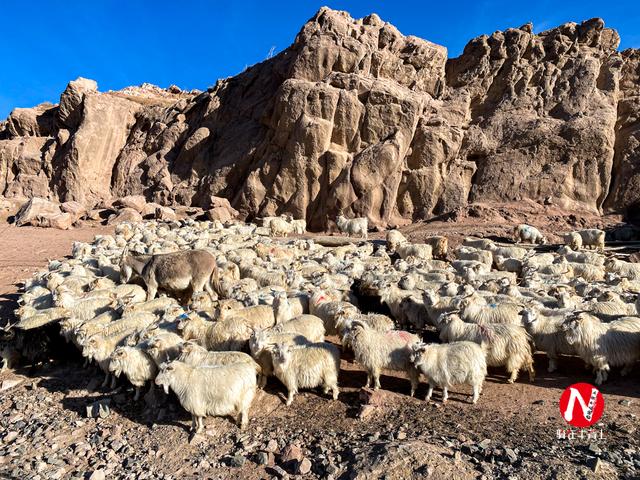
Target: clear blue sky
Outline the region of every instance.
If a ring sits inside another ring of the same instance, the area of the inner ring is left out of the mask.
[[[597,16],[604,18],[606,25],[618,29],[622,39],[621,48],[640,47],[640,1],[634,1],[495,1],[364,1],[316,0],[265,1],[228,1],[44,0],[3,0],[0,6],[0,30],[3,40],[0,62],[0,118],[5,118],[13,107],[29,107],[44,101],[56,102],[68,81],[80,76],[96,79],[101,91],[149,82],[164,87],[174,84],[186,89],[206,87],[215,83],[216,79],[236,74],[247,66],[265,59],[273,46],[277,53],[290,45],[302,25],[323,5],[349,11],[353,17],[361,17],[373,12],[397,26],[402,33],[416,35],[447,47],[451,58],[459,55],[468,40],[478,35],[521,25],[531,20],[536,33],[568,21],[580,21]]]

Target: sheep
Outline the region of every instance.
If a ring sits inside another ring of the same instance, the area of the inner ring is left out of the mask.
[[[261,368],[261,375],[259,383],[259,388],[264,388],[268,377],[273,375],[273,365],[271,352],[269,347],[277,343],[290,343],[294,345],[304,345],[310,343],[308,339],[302,335],[294,332],[274,332],[273,329],[260,329],[253,331],[249,341],[249,348],[252,356]]]
[[[40,310],[34,309],[31,308],[26,311],[22,310],[19,322],[14,326],[17,328],[26,330],[36,328],[44,325],[62,320],[70,317],[69,310],[63,307],[54,307]]]
[[[294,226],[289,223],[283,218],[277,217],[272,219],[269,223],[270,234],[275,237],[281,236],[282,237],[287,237],[289,233],[294,232]]]
[[[98,334],[93,335],[87,339],[83,346],[82,355],[89,360],[95,360],[105,374],[105,378],[101,387],[105,387],[108,383],[110,375],[109,366],[109,359],[111,355],[115,350],[128,335],[134,331],[131,329],[105,336]],[[112,377],[111,388],[115,388],[115,377]]]
[[[520,247],[512,246],[499,246],[495,245],[489,249],[493,254],[494,258],[500,256],[506,258],[514,258],[520,260],[524,260],[529,252],[525,249]]]
[[[499,255],[494,258],[497,270],[501,271],[505,271],[515,273],[518,275],[521,275],[523,266],[523,261],[518,259],[512,258],[505,258]]]
[[[271,331],[275,333],[295,333],[303,336],[312,342],[320,342],[324,341],[325,331],[325,326],[323,320],[315,315],[303,314],[304,315],[297,316],[285,322],[279,323],[269,329]]]
[[[593,366],[596,374],[595,384],[599,385],[606,381],[611,366],[623,366],[622,375],[626,375],[637,361],[640,360],[640,317],[627,317],[608,323],[603,323],[594,316],[584,312],[578,312],[567,317],[562,325],[567,342],[575,348],[579,356],[588,364]]]
[[[448,249],[448,241],[447,237],[441,236],[433,236],[424,238],[424,243],[432,247],[432,255],[436,258],[444,259],[447,255]]]
[[[476,294],[462,298],[458,298],[452,302],[452,306],[456,309],[461,309],[460,316],[465,322],[480,324],[497,324],[495,323],[505,324],[520,325],[521,321],[519,313],[522,309],[522,305],[514,303],[495,303],[487,304]]]
[[[482,390],[482,386],[487,373],[487,367],[485,355],[482,347],[475,343],[468,341],[462,341],[445,344],[432,344],[416,343],[411,346],[410,361],[415,367],[419,373],[426,377],[429,385],[425,400],[430,400],[435,386],[443,389],[442,402],[446,403],[448,399],[448,388],[457,385],[464,384],[469,385],[473,388],[472,403],[476,403]]]
[[[601,266],[605,264],[605,259],[603,256],[596,253],[586,252],[576,252],[572,250],[570,246],[566,245],[558,248],[558,254],[562,255],[567,261],[574,263],[585,263],[592,264],[597,266]]]
[[[139,399],[142,388],[146,382],[155,379],[158,371],[157,365],[149,355],[142,349],[137,347],[121,346],[114,351],[110,358],[108,369],[117,379],[123,372],[135,389],[134,402]]]
[[[292,220],[290,223],[294,233],[299,235],[303,235],[306,231],[307,225],[306,220],[302,219],[297,219],[299,220]]]
[[[400,245],[408,242],[405,236],[399,231],[394,229],[389,231],[386,236],[387,248],[390,252],[395,252],[397,247]]]
[[[176,334],[171,332],[164,332],[156,335],[149,339],[146,343],[146,350],[158,367],[163,363],[176,359],[180,352],[181,346],[184,342],[183,338]]]
[[[138,303],[129,303],[123,300],[117,302],[117,307],[121,312],[123,316],[136,313],[147,312],[160,316],[170,309],[178,306],[175,300],[170,297],[162,296],[149,301],[146,301]]]
[[[184,340],[192,340],[210,350],[228,351],[235,350],[241,350],[246,346],[251,334],[251,329],[246,325],[237,319],[233,317],[229,319],[216,322],[207,321],[193,313],[180,319],[178,326],[178,331]]]
[[[159,288],[176,292],[184,291],[190,289],[191,293],[205,291],[214,296],[214,287],[217,288],[218,282],[218,275],[216,259],[208,250],[187,250],[177,252],[153,255],[143,268],[141,276],[147,288],[147,301],[154,299]]]
[[[569,266],[575,277],[580,277],[589,282],[604,281],[605,273],[605,269],[604,267],[586,263],[568,263],[567,265]]]
[[[308,344],[303,346],[295,347],[287,343],[276,344],[272,349],[272,358],[275,376],[284,384],[288,392],[286,403],[287,407],[291,405],[295,396],[300,388],[313,388],[321,386],[325,395],[331,390],[333,399],[337,400],[339,394],[338,381],[338,376],[340,365],[340,354],[338,348],[330,343],[321,342]]]
[[[261,370],[252,357],[246,353],[233,351],[227,352],[212,352],[194,342],[184,342],[180,347],[180,353],[176,360],[178,360],[192,366],[221,366],[230,365],[236,363],[245,363],[252,366],[259,375]]]
[[[267,305],[259,305],[243,308],[238,308],[230,303],[224,303],[219,306],[218,311],[218,320],[224,320],[233,318],[236,319],[240,319],[246,325],[253,328],[265,328],[273,326],[275,323],[275,314],[273,308]]]
[[[248,423],[248,412],[256,392],[256,371],[254,367],[245,363],[239,363],[223,366],[191,366],[175,360],[162,366],[155,380],[156,385],[163,387],[164,391],[168,394],[170,389],[175,393],[182,407],[192,415],[192,434],[199,434],[204,427],[204,417],[208,415],[222,416],[229,415],[235,416],[241,429],[245,428]]]
[[[362,239],[368,240],[368,219],[365,217],[350,219],[348,219],[342,215],[338,215],[336,219],[336,226],[340,232],[345,233],[350,236],[360,235]]]
[[[471,237],[467,237],[463,239],[462,245],[465,246],[472,247],[477,249],[486,250],[490,250],[495,247],[495,243],[488,239]]]
[[[326,335],[332,335],[337,334],[336,323],[338,312],[345,310],[351,313],[359,313],[356,307],[348,302],[337,300],[333,300],[334,297],[322,291],[315,291],[311,297],[309,305],[310,305],[310,313],[317,316],[323,320],[325,328]]]
[[[632,263],[621,260],[611,257],[604,262],[604,266],[607,272],[615,273],[630,280],[636,280],[640,279],[640,263]]]
[[[598,229],[587,229],[573,233],[578,233],[582,240],[582,246],[586,247],[590,247],[597,250],[604,251],[605,243],[605,237],[606,233],[602,230]]]
[[[467,247],[461,246],[455,250],[455,255],[457,259],[461,260],[479,262],[484,264],[490,268],[494,260],[492,252],[488,250],[484,250],[472,249],[471,247]]]
[[[431,290],[426,289],[423,293],[423,302],[429,321],[430,325],[436,326],[441,314],[454,310],[455,308],[452,304],[452,300],[445,300],[439,297]]]
[[[577,232],[571,232],[563,235],[563,240],[566,246],[570,248],[575,251],[582,249],[583,243],[582,236]]]
[[[350,322],[354,320],[357,320],[365,323],[374,330],[381,332],[387,332],[395,328],[393,320],[387,316],[382,314],[368,313],[370,314],[355,313],[350,309],[340,308],[336,314],[336,327],[338,334],[342,337]]]
[[[409,359],[411,350],[408,346],[420,340],[416,335],[403,331],[393,330],[386,332],[378,332],[362,321],[355,320],[351,322],[346,338],[354,353],[355,360],[367,370],[367,377],[366,388],[372,385],[375,391],[380,388],[380,374],[382,369],[387,369],[405,372],[409,377],[411,384],[411,396],[413,396],[418,385],[418,372]]]
[[[432,257],[432,248],[430,245],[423,243],[419,243],[415,244],[411,243],[406,243],[396,246],[396,252],[402,259],[406,259],[409,257],[413,257],[424,260],[430,260]]]
[[[516,243],[527,242],[525,243],[539,244],[543,244],[547,243],[546,237],[536,228],[532,226],[524,224],[520,224],[515,227],[514,231],[514,235],[516,238]]]
[[[487,349],[486,353],[487,365],[493,367],[504,366],[510,375],[507,383],[515,383],[520,369],[526,369],[529,373],[529,381],[534,382],[535,373],[530,343],[531,338],[524,328],[518,325],[506,324],[471,324],[463,322],[459,316],[455,314],[442,315],[439,321],[440,341],[449,342],[466,340],[480,344],[485,343]]]
[[[289,300],[285,291],[275,293],[273,302],[274,318],[276,324],[285,322],[303,313],[303,307],[298,303],[292,304]]]
[[[545,352],[549,360],[548,368],[548,372],[551,373],[557,370],[557,360],[559,354],[568,355],[576,355],[576,350],[566,340],[562,327],[564,319],[562,316],[555,317],[541,315],[533,308],[528,307],[523,309],[520,313],[522,315],[524,327],[533,339],[536,349],[540,351]]]

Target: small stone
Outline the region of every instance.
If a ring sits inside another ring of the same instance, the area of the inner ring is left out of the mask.
[[[287,479],[289,476],[286,471],[282,468],[278,466],[273,466],[268,469],[269,471],[274,473],[278,478],[283,479]]]
[[[598,474],[600,470],[602,465],[602,461],[598,458],[597,457],[593,457],[589,459],[588,458],[587,464],[592,470],[595,474]]]
[[[505,451],[510,463],[515,463],[518,459],[518,457],[516,453],[510,448],[506,448]]]
[[[230,458],[230,463],[229,461],[230,466],[240,468],[238,467],[242,467],[245,464],[246,460],[245,456],[239,455],[235,455]]]
[[[3,440],[7,445],[9,443],[16,439],[19,435],[18,432],[14,431],[11,431],[7,433]]]
[[[589,444],[588,449],[590,452],[596,455],[599,455],[602,451],[598,445],[594,443],[590,443],[592,444]]]
[[[275,453],[278,449],[278,444],[276,440],[272,439],[267,443],[265,450],[269,452],[273,452]]]
[[[100,469],[97,470],[96,470],[89,476],[89,480],[105,480],[105,475],[104,470]]]
[[[325,472],[329,475],[333,475],[337,473],[338,472],[338,468],[333,464],[329,464],[325,469]]]
[[[281,455],[281,462],[286,463],[294,460],[297,461],[301,461],[303,457],[303,454],[301,449],[298,445],[294,444],[290,444],[286,446]]]
[[[310,460],[307,457],[303,458],[301,462],[299,463],[297,471],[299,475],[304,475],[308,474],[311,470],[312,465]]]
[[[256,457],[256,462],[260,465],[267,465],[269,461],[269,456],[268,452],[263,451],[259,451]]]
[[[484,450],[485,450],[490,446],[491,440],[489,439],[485,439],[478,443],[478,447]]]
[[[14,387],[18,385],[23,382],[23,380],[15,379],[8,379],[3,381],[0,387],[0,391],[4,391]]]
[[[406,439],[407,435],[404,431],[399,431],[396,436],[397,440],[402,440]]]
[[[623,406],[629,406],[633,403],[631,401],[627,399],[624,399],[619,401],[619,404]]]

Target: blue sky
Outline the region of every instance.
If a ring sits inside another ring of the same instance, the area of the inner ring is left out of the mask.
[[[277,53],[290,45],[301,27],[322,5],[348,11],[356,18],[373,12],[397,26],[402,33],[416,35],[447,47],[450,58],[459,55],[467,41],[475,36],[532,22],[536,32],[570,21],[580,21],[597,16],[604,18],[606,25],[618,29],[622,39],[621,48],[640,47],[640,1],[613,1],[473,1],[322,1],[224,1],[48,0],[3,0],[0,6],[0,30],[4,36],[0,63],[0,118],[5,118],[13,107],[29,107],[44,101],[56,102],[68,81],[80,76],[96,79],[101,91],[149,82],[165,87],[173,83],[183,88],[204,88],[215,83],[216,79],[236,74],[248,66],[265,59],[273,47]]]

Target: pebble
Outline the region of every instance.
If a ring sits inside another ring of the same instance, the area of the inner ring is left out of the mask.
[[[264,451],[260,451],[256,456],[256,462],[260,465],[267,465],[269,462],[269,457],[268,453]]]
[[[246,460],[247,459],[243,456],[238,454],[231,457],[229,462],[232,467],[241,467],[245,464]]]
[[[297,471],[299,475],[304,475],[308,474],[311,470],[312,465],[310,460],[306,457],[302,459],[303,460],[299,463]]]
[[[485,439],[478,443],[478,447],[484,450],[488,448],[490,446],[491,440],[489,439]]]
[[[594,443],[592,443],[588,446],[588,450],[594,454],[599,455],[602,451],[598,445]]]
[[[510,448],[506,448],[505,451],[510,463],[515,463],[518,459],[518,457],[514,450],[513,450]]]

